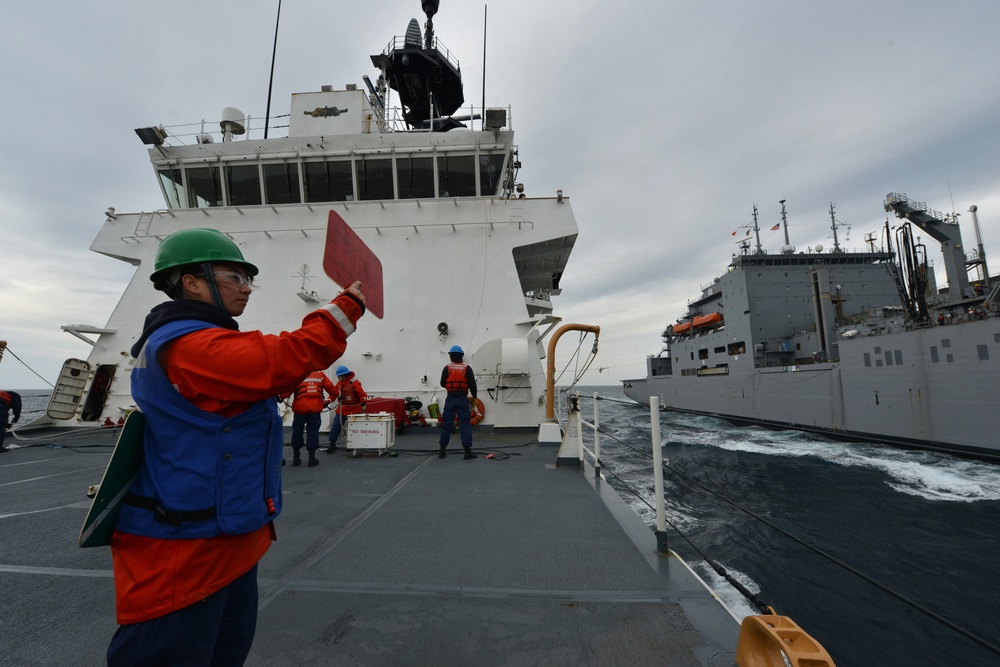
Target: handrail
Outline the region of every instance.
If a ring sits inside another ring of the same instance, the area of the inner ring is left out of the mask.
[[[585,426],[593,430],[594,450],[589,449],[584,443],[582,427],[576,429],[579,459],[582,465],[585,461],[585,452],[593,458],[593,465],[595,478],[600,478],[601,465],[600,460],[600,454],[598,400],[598,392],[593,392],[593,424],[584,420],[579,416],[579,403],[580,393],[570,397],[572,418],[576,419],[580,426]]]
[[[594,333],[595,337],[599,337],[600,327],[595,325],[586,325],[574,323],[568,323],[558,328],[554,333],[548,344],[547,355],[546,386],[546,410],[545,415],[546,423],[555,423],[554,403],[555,383],[555,353],[556,345],[560,337],[565,333],[572,330],[590,333]]]

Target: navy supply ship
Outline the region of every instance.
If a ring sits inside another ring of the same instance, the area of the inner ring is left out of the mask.
[[[438,2],[424,2],[428,17],[424,31],[414,18],[403,36],[394,38],[381,53],[371,56],[374,74],[339,91],[329,86],[292,95],[286,137],[267,137],[267,119],[251,119],[234,107],[224,108],[220,121],[188,127],[189,136],[159,125],[135,130],[147,148],[164,207],[129,214],[111,209],[90,250],[136,266],[135,273],[106,325],[65,325],[64,329],[94,345],[88,358],[67,360],[41,426],[87,426],[116,423],[134,406],[130,393],[131,349],[149,309],[164,298],[149,284],[154,255],[162,238],[181,229],[207,227],[224,231],[261,270],[255,293],[241,321],[241,328],[274,333],[298,327],[304,315],[332,299],[341,289],[323,274],[325,235],[331,210],[344,219],[381,261],[385,290],[384,319],[368,318],[341,362],[353,371],[370,395],[407,401],[408,410],[419,404],[422,417],[444,397],[438,382],[451,345],[460,345],[476,371],[485,426],[538,426],[544,419],[546,336],[559,321],[552,303],[579,230],[568,198],[559,191],[543,197],[527,196],[518,175],[521,164],[507,108],[473,108],[465,105],[459,62],[434,34],[432,21]]]
[[[761,248],[756,206],[751,230],[757,234],[755,248],[748,235],[726,270],[688,304],[687,313],[663,331],[663,350],[647,359],[647,378],[623,380],[625,395],[646,405],[656,395],[663,409],[720,417],[736,423],[808,431],[828,435],[1000,460],[1000,384],[996,383],[1000,361],[1000,322],[995,315],[1000,282],[989,276],[981,240],[974,252],[967,254],[956,215],[940,213],[899,193],[889,193],[884,202],[884,210],[902,220],[894,229],[887,219],[880,243],[877,234],[866,235],[867,250],[853,252],[840,248],[833,205],[830,209],[833,246],[826,251],[820,246],[798,253],[788,240],[787,215],[781,201],[786,245],[775,253]],[[948,285],[939,291],[918,233],[940,242]],[[979,236],[975,205],[969,209]]]

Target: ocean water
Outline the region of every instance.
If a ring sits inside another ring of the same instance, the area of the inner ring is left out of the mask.
[[[703,561],[700,550],[780,614],[790,617],[827,648],[839,667],[882,665],[973,666],[1000,665],[1000,656],[929,615],[938,616],[994,646],[1000,646],[1000,465],[867,444],[828,441],[809,434],[733,426],[719,419],[660,412],[669,543],[739,616],[758,613],[739,593]],[[601,457],[609,480],[651,527],[654,523],[649,408],[632,403],[617,387],[580,388],[583,418],[593,420],[593,392],[597,392],[601,431]],[[49,396],[45,391],[23,391],[22,424],[43,413]],[[686,480],[681,474],[702,484],[709,492]],[[912,602],[904,603],[881,586]],[[698,549],[678,536],[679,529]]]
[[[28,423],[44,414],[50,394],[49,390],[40,390],[10,389],[22,395],[22,409],[21,416],[18,423],[15,427]]]
[[[997,648],[1000,640],[1000,465],[869,444],[829,441],[810,434],[735,426],[718,419],[660,412],[667,519],[698,548],[779,613],[790,617],[827,648],[838,667],[880,665],[1000,665],[1000,656],[962,633],[969,633]],[[631,403],[617,387],[582,388],[581,415],[592,421],[594,390],[598,391],[602,457],[606,469],[640,492],[629,502],[650,526],[654,525],[653,496],[649,408]],[[668,526],[669,547],[681,554],[739,615],[758,613],[734,588],[707,566],[701,555]],[[686,480],[681,474],[707,487],[709,492]],[[616,489],[623,484],[607,474]],[[934,614],[960,629],[948,627]]]

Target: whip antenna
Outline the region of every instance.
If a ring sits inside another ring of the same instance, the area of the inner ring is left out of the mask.
[[[482,95],[482,102],[481,109],[483,113],[483,119],[482,123],[485,123],[485,97],[486,75],[486,60],[487,38],[487,19],[488,5],[484,3],[484,34],[483,41],[484,45],[483,52],[483,72]]]
[[[276,54],[276,47],[278,35],[278,28],[280,21],[280,16],[281,0],[279,0],[276,20],[274,40],[272,51],[272,60],[270,73],[266,109],[266,114],[264,132],[264,139],[268,139],[268,131],[273,82],[274,67]]]

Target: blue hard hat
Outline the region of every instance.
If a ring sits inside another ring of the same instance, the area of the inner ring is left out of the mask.
[[[457,345],[453,345],[449,350],[449,354],[455,354],[455,353],[464,355],[464,351],[461,347]]]
[[[341,376],[349,374],[350,370],[346,366],[342,365],[336,368],[335,372],[337,376]]]

